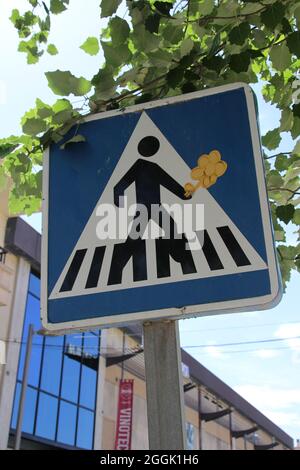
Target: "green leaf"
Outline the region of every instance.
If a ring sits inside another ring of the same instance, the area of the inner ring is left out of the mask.
[[[86,94],[90,91],[91,87],[91,82],[82,77],[77,78],[68,71],[61,71],[57,70],[52,72],[46,72],[45,74],[47,78],[49,86],[54,93],[61,96],[66,96],[72,94],[76,96],[82,96]]]
[[[290,160],[286,155],[282,154],[281,154],[277,156],[275,162],[275,167],[278,171],[282,171],[287,170],[290,164]]]
[[[180,46],[180,56],[183,57],[189,54],[193,48],[194,46],[194,42],[189,38],[187,38],[183,40]]]
[[[54,113],[54,112],[51,107],[42,101],[38,98],[36,100],[36,108],[38,117],[42,119],[45,119],[53,115]]]
[[[148,52],[148,56],[152,64],[159,67],[167,67],[171,64],[172,60],[173,57],[171,53],[163,49],[159,49],[159,50],[152,52]]]
[[[281,113],[280,128],[280,132],[285,132],[290,131],[293,125],[293,122],[294,118],[292,110],[289,108],[284,108]]]
[[[170,11],[173,5],[173,1],[171,0],[166,0],[162,1],[156,1],[154,2],[154,6],[157,10],[160,13],[165,16],[170,16]]]
[[[201,63],[207,68],[211,70],[215,70],[218,74],[226,64],[225,60],[222,57],[218,56],[214,56],[208,59],[206,56]]]
[[[70,145],[70,144],[86,142],[86,138],[82,135],[78,134],[76,135],[65,142],[60,147],[60,149],[64,150],[66,146]]]
[[[117,16],[110,20],[109,24],[113,45],[116,46],[124,43],[128,39],[130,31],[130,28],[126,20],[122,19]]]
[[[286,224],[288,224],[293,218],[295,212],[295,208],[292,204],[288,204],[283,206],[278,206],[276,209],[276,214],[279,220],[283,221]]]
[[[54,113],[59,113],[62,111],[68,110],[72,110],[72,106],[68,99],[60,99],[56,101],[52,108]]]
[[[273,31],[278,24],[281,23],[283,16],[284,18],[285,12],[285,6],[281,1],[277,1],[266,8],[266,10],[262,12],[260,16],[262,23],[266,26],[272,31]]]
[[[105,58],[107,65],[114,67],[118,67],[122,65],[125,65],[129,61],[131,57],[131,53],[129,49],[127,44],[123,44],[116,47],[114,47],[111,43],[107,43],[102,41],[101,43],[104,53]]]
[[[295,55],[299,58],[300,58],[300,31],[296,31],[288,35],[286,42],[290,52]]]
[[[112,97],[116,89],[116,83],[113,77],[113,70],[109,67],[103,68],[105,69],[100,69],[98,73],[92,78],[92,83],[95,87],[95,96],[92,97],[92,100],[105,100]]]
[[[245,51],[239,54],[235,54],[230,57],[229,65],[233,71],[238,72],[236,73],[245,72],[249,69],[251,55],[250,55],[249,51]]]
[[[293,154],[300,154],[300,140],[298,140],[293,150]]]
[[[131,37],[134,43],[134,44],[139,51],[143,51],[143,53],[146,53],[155,50],[159,48],[160,41],[159,37],[155,35],[150,33],[146,30],[144,25],[140,24],[136,26],[131,34]]]
[[[84,43],[79,47],[88,54],[91,55],[97,55],[100,49],[98,39],[95,37],[88,37]]]
[[[16,21],[20,19],[20,14],[18,9],[13,9],[10,17],[11,22],[16,26]]]
[[[279,71],[283,71],[288,68],[291,64],[291,55],[287,46],[284,42],[282,44],[276,45],[273,46],[270,51],[270,58],[274,67]]]
[[[50,11],[54,14],[58,14],[66,10],[66,4],[69,4],[69,0],[50,0]]]
[[[240,45],[244,44],[245,40],[249,37],[250,33],[250,27],[249,23],[245,22],[235,27],[230,31],[229,36],[228,36],[231,43],[235,44]]]
[[[52,119],[52,124],[59,125],[66,123],[66,122],[71,120],[74,114],[73,110],[62,110],[62,111],[55,113],[55,114]]]
[[[2,145],[0,142],[0,159],[1,159],[5,157],[14,151],[18,146],[18,144],[3,143]]]
[[[155,13],[152,15],[150,15],[146,18],[145,23],[145,29],[151,33],[158,33],[161,16],[159,14]]]
[[[39,118],[29,118],[24,121],[24,122],[22,126],[22,129],[25,134],[35,136],[45,131],[47,127],[46,122]]]
[[[276,128],[271,131],[268,131],[262,138],[262,142],[263,146],[264,146],[270,150],[276,149],[278,146],[281,140],[281,138],[278,127]]]
[[[167,26],[163,29],[162,34],[163,38],[169,43],[173,45],[175,45],[179,43],[182,39],[184,35],[183,29],[181,25],[167,24]]]
[[[293,111],[294,117],[294,123],[291,131],[291,135],[293,139],[295,139],[300,136],[300,117],[296,116],[294,112]]]
[[[120,4],[121,4],[122,0],[101,0],[101,16],[102,18],[111,16],[112,15],[116,12]]]
[[[254,45],[259,48],[267,46],[268,42],[268,39],[265,33],[261,30],[257,29],[252,32],[253,37],[254,41]]]
[[[184,74],[184,69],[180,67],[176,67],[176,68],[170,70],[167,75],[166,80],[168,84],[171,88],[175,88],[182,82]]]
[[[267,175],[267,179],[268,187],[281,187],[282,184],[283,186],[283,179],[279,172],[275,170],[270,170]]]
[[[295,209],[295,211],[293,217],[293,223],[296,225],[300,225],[300,209]]]
[[[204,16],[208,15],[213,11],[215,4],[214,0],[196,0],[196,1],[198,4],[198,11]]]
[[[53,44],[49,44],[47,48],[47,52],[51,55],[55,55],[58,54],[58,51],[55,45]]]

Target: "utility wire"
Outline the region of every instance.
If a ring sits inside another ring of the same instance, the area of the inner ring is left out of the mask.
[[[292,337],[280,338],[249,341],[241,342],[228,343],[214,344],[206,344],[192,345],[182,346],[183,349],[192,348],[198,348],[217,347],[238,346],[242,345],[257,344],[276,342],[289,340],[300,339],[300,336],[296,336]]]
[[[300,339],[300,336],[295,336],[293,337],[277,338],[258,340],[238,342],[228,343],[205,344],[191,345],[182,346],[183,349],[198,348],[220,347],[237,346],[255,344],[260,344],[283,341]],[[7,343],[26,344],[26,341],[22,341],[5,339],[0,340]],[[45,346],[48,347],[59,348],[63,348],[63,345],[51,344],[46,343]],[[84,346],[84,350],[92,349],[93,350],[98,350],[99,348],[92,346]],[[37,346],[42,347],[44,346],[43,342],[39,343],[33,343],[33,346]],[[100,350],[120,350],[116,348],[101,348],[100,346]],[[76,347],[78,347],[70,342],[71,345]],[[131,351],[134,349],[127,348]]]
[[[271,326],[282,325],[282,321],[277,323],[267,323],[255,325],[251,325],[235,326],[227,327],[207,328],[200,330],[181,330],[179,334],[188,333],[205,333],[208,331],[218,331],[238,329],[253,328],[259,328],[267,326]],[[19,339],[1,339],[0,337],[0,341],[7,342],[12,342],[20,344],[26,344],[26,340],[25,342]],[[131,337],[136,337],[139,335],[136,333],[130,333],[126,332],[126,336]],[[43,337],[47,338],[58,338],[61,336],[56,336],[39,335],[42,339]],[[284,324],[300,324],[300,321],[290,321],[288,322],[284,322]],[[82,334],[78,333],[72,334],[73,338],[81,338]],[[83,333],[85,334],[85,338],[90,337],[95,337],[93,336],[87,336],[89,332],[87,331]],[[110,333],[110,336],[119,336],[119,334],[115,333]],[[190,347],[199,347],[197,346],[187,346]],[[202,345],[198,346],[202,348]],[[219,346],[218,344],[213,346]],[[208,344],[204,346],[209,346]]]

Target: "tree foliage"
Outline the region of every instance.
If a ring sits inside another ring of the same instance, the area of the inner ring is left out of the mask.
[[[74,136],[69,143],[82,141],[82,136],[77,135],[80,121],[88,114],[126,107],[130,105],[239,81],[250,83],[263,82],[263,98],[281,111],[280,126],[268,131],[262,138],[265,154],[266,177],[278,251],[284,282],[288,281],[292,269],[300,270],[300,245],[290,247],[286,241],[286,225],[292,223],[299,227],[300,221],[299,197],[300,193],[300,141],[291,149],[282,153],[275,152],[285,131],[295,140],[300,136],[300,83],[297,78],[300,62],[300,0],[160,0],[99,0],[99,16],[106,19],[108,25],[102,31],[99,38],[88,36],[81,49],[91,55],[97,55],[101,47],[105,58],[104,62],[99,60],[99,70],[90,81],[82,77],[75,77],[70,71],[62,70],[46,72],[49,88],[60,97],[52,106],[37,99],[34,107],[22,117],[23,135],[0,139],[0,185],[5,180],[4,176],[9,175],[13,181],[10,199],[11,210],[31,213],[40,207],[42,163],[43,150],[52,142],[59,142],[76,123]],[[25,53],[28,64],[35,64],[45,52],[52,55],[58,54],[56,45],[47,43],[52,21],[69,7],[69,0],[28,0],[28,11],[21,14],[16,8],[12,11],[11,20],[19,35],[19,51]],[[70,103],[73,96],[82,96],[82,105],[76,108]]]

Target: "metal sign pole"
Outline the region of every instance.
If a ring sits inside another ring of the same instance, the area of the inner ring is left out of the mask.
[[[186,447],[186,440],[184,410],[183,385],[180,346],[178,325],[178,321],[161,321],[157,322],[144,323],[144,348],[146,379],[148,423],[149,445],[151,450],[184,450]]]
[[[27,339],[27,343],[25,357],[25,361],[22,382],[18,414],[14,449],[16,450],[20,450],[21,436],[23,419],[25,403],[27,387],[29,370],[31,353],[32,347],[32,343],[34,332],[34,326],[30,323],[29,327]]]

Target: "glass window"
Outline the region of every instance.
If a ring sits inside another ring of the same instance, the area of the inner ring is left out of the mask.
[[[86,365],[83,358],[80,397],[80,404],[92,409],[94,409],[95,405],[96,390],[97,382],[97,371]],[[98,358],[99,342],[99,336],[92,333],[84,333],[84,355],[91,356],[94,358]]]
[[[37,414],[37,418],[36,435],[42,437],[52,440],[55,438],[55,434],[57,415],[58,400],[46,394],[41,392],[40,394]]]
[[[77,406],[61,401],[60,405],[59,416],[59,420],[57,440],[62,443],[68,444],[74,446],[75,444],[76,419],[77,417]]]
[[[45,340],[45,345],[43,362],[42,373],[41,385],[41,389],[49,392],[53,394],[58,395],[59,391],[61,371],[63,350],[63,337],[46,337]]]
[[[53,337],[46,337],[35,334],[33,340],[33,344],[30,361],[29,376],[23,420],[23,430],[27,433],[72,446],[88,449],[93,447],[94,422],[97,380],[97,371],[90,367],[91,363],[87,359],[99,358],[99,331],[81,334]],[[31,273],[27,299],[19,361],[18,374],[11,423],[12,429],[16,427],[27,340],[29,324],[33,324],[36,332],[41,329],[40,316],[40,279]]]
[[[83,341],[84,339],[83,345],[83,349],[86,354],[94,357],[98,357],[99,347],[99,335],[95,335],[95,334],[91,332],[88,332],[83,334]]]
[[[33,294],[38,297],[40,297],[40,279],[36,276],[33,274],[31,274],[29,284],[29,292]]]
[[[23,420],[22,427],[22,431],[31,434],[33,433],[35,412],[37,395],[37,391],[28,386],[26,393]],[[18,414],[20,397],[21,391],[21,384],[17,383],[15,399],[13,410],[11,427],[16,430],[17,424]]]
[[[76,445],[81,448],[88,449],[93,449],[93,440],[94,418],[94,413],[84,409],[80,408],[79,413],[78,423],[77,440]]]
[[[79,383],[81,364],[82,340],[82,335],[67,335],[65,345],[66,343],[66,351],[68,355],[65,352],[64,359],[63,373],[62,388],[62,397],[70,401],[78,403]]]
[[[86,366],[82,366],[81,391],[80,389],[80,404],[90,409],[94,409],[95,405],[96,389],[97,376],[96,371]]]
[[[25,403],[23,421],[22,427],[22,431],[31,434],[33,433],[36,404],[37,398],[37,391],[30,387],[27,387]]]

